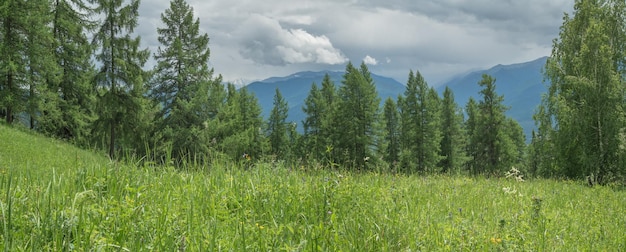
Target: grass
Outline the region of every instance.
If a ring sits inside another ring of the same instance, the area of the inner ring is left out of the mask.
[[[279,164],[260,164],[245,171],[227,163],[218,163],[188,171],[178,171],[172,168],[113,163],[102,155],[78,149],[61,142],[0,126],[0,246],[7,251],[85,251],[381,251],[510,251],[514,250],[561,251],[626,251],[626,191],[609,187],[587,187],[578,182],[546,180],[519,182],[514,180],[440,176],[409,176],[369,173],[348,173],[335,171],[292,169]]]

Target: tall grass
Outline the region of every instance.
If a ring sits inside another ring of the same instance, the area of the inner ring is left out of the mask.
[[[456,176],[409,176],[369,173],[351,173],[323,170],[311,170],[268,163],[242,169],[237,165],[217,160],[210,164],[192,164],[195,168],[182,171],[171,168],[146,165],[113,163],[103,156],[74,148],[63,143],[24,133],[0,126],[0,168],[1,244],[5,251],[27,250],[44,251],[96,250],[134,251],[381,251],[451,250],[480,251],[542,250],[579,251],[626,250],[626,201],[626,192],[608,187],[587,187],[577,182],[542,180],[520,182],[504,179],[488,179]]]

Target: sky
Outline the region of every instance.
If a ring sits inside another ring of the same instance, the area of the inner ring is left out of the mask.
[[[194,16],[199,19],[201,32],[209,35],[211,55],[209,65],[228,82],[243,84],[276,76],[286,76],[299,71],[344,70],[348,60],[357,65],[364,61],[373,73],[393,78],[405,84],[409,71],[419,71],[430,85],[435,86],[455,76],[472,70],[485,69],[500,64],[510,64],[530,61],[550,54],[553,39],[557,38],[564,13],[573,11],[574,0],[334,0],[301,1],[297,0],[186,0],[194,9]],[[143,45],[155,52],[159,46],[156,29],[164,26],[160,19],[161,13],[170,6],[169,0],[145,0],[141,2],[139,24],[135,32],[141,36]]]

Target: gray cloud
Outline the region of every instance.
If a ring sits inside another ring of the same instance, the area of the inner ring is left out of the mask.
[[[286,29],[282,27],[279,21],[262,15],[254,14],[245,20],[241,26],[235,33],[241,47],[239,51],[241,55],[254,61],[261,64],[279,65],[305,63],[333,64],[341,64],[347,62],[347,58],[338,49],[334,47],[329,39],[324,35],[313,35],[302,29]],[[308,22],[309,20],[296,17],[291,17],[292,20],[303,21]]]
[[[248,0],[216,1],[188,0],[195,10],[196,17],[200,17],[201,29],[209,34],[212,54],[210,60],[217,73],[222,73],[226,80],[252,80],[287,74],[302,70],[343,69],[343,65],[348,59],[359,63],[367,56],[377,60],[378,65],[370,64],[371,71],[405,82],[409,69],[419,70],[432,85],[459,73],[472,69],[531,60],[549,54],[552,40],[557,36],[564,12],[571,12],[574,0],[527,0],[523,1],[501,0],[482,0],[470,1],[448,0],[364,0],[342,1],[327,0],[309,1],[273,0],[260,1]],[[143,37],[144,43],[152,48],[159,45],[156,41],[156,26],[161,26],[159,16],[169,5],[168,0],[153,0],[149,4],[144,1],[140,11],[141,16],[138,32]]]

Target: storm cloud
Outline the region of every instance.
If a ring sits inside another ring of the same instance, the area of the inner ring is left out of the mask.
[[[429,83],[435,85],[457,74],[473,69],[526,61],[549,55],[553,39],[557,37],[564,13],[573,11],[573,0],[526,0],[522,1],[492,0],[463,1],[457,0],[390,0],[386,1],[368,0],[337,1],[331,0],[305,1],[275,0],[258,1],[250,0],[211,1],[188,0],[201,24],[202,32],[207,32],[211,40],[211,65],[229,81],[242,82],[290,74],[297,71],[310,70],[341,70],[348,60],[358,64],[362,61],[370,65],[370,69],[375,73],[392,77],[404,83],[410,69],[420,71]],[[136,32],[142,36],[144,44],[154,50],[158,45],[156,38],[156,27],[162,26],[158,16],[170,5],[168,0],[143,1],[140,11],[140,25]]]

